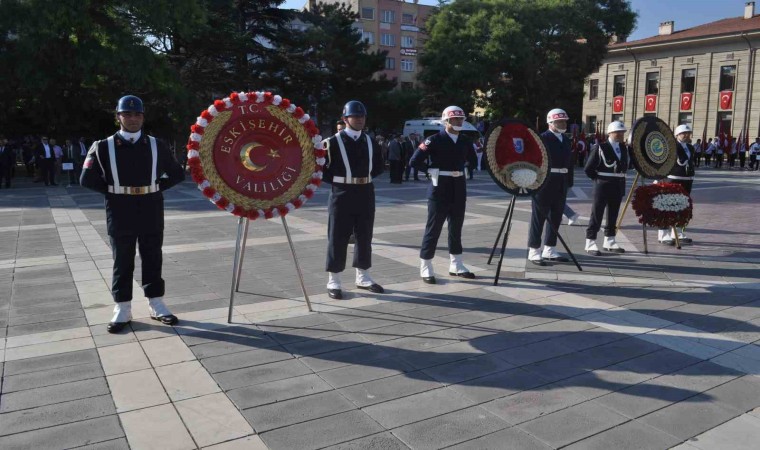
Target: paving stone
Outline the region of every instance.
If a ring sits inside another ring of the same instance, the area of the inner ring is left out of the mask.
[[[724,384],[705,392],[712,400],[724,405],[738,410],[744,412],[751,411],[760,406],[760,380],[757,376],[747,375]]]
[[[124,413],[119,415],[131,447],[138,449],[176,450],[197,448],[180,418],[173,405],[162,405]],[[155,436],[164,436],[161,440],[157,441]]]
[[[367,344],[367,341],[357,334],[353,333],[346,333],[348,334],[336,335],[321,339],[313,339],[284,345],[285,349],[289,352],[300,357],[325,353],[347,348],[361,346]]]
[[[156,373],[170,398],[174,402],[217,392],[220,390],[216,383],[206,370],[202,367],[198,361],[189,361],[155,368]]]
[[[459,383],[476,378],[481,378],[486,375],[497,372],[502,372],[507,370],[513,368],[513,365],[491,355],[482,355],[451,363],[429,368],[423,370],[423,372],[442,383],[449,384]]]
[[[103,377],[104,374],[99,363],[93,363],[89,364],[83,364],[21,374],[13,376],[8,376],[3,379],[2,392],[5,394],[21,390],[31,389],[93,378]]]
[[[437,382],[428,376],[420,372],[414,372],[359,384],[345,388],[340,389],[341,394],[350,400],[359,407],[363,407],[389,401],[394,399],[442,387],[443,385]]]
[[[387,432],[369,436],[329,447],[324,450],[405,450],[410,449],[405,444],[390,433]]]
[[[735,450],[753,450],[757,448],[757,443],[760,442],[760,418],[745,414],[729,421],[691,439],[687,442],[700,449],[710,449],[723,448]]]
[[[382,427],[361,411],[350,411],[347,412],[263,433],[260,437],[271,450],[316,449],[345,442],[384,431]]]
[[[293,359],[293,355],[281,347],[275,347],[266,349],[252,350],[207,358],[203,359],[202,363],[211,374],[216,373],[271,363],[284,360]]]
[[[0,437],[0,448],[11,449],[57,450],[63,448],[73,448],[88,444],[108,441],[125,436],[116,414],[103,417],[37,430]]]
[[[668,349],[663,349],[658,351],[634,358],[620,363],[622,368],[639,373],[653,374],[658,376],[668,374],[684,368],[698,363],[702,361],[698,358]]]
[[[519,424],[583,402],[583,396],[565,387],[554,384],[522,392],[480,405],[485,409],[511,424]]]
[[[299,360],[291,358],[287,360],[218,373],[212,375],[222,389],[229,390],[283,379],[296,377],[313,373],[310,369]]]
[[[741,372],[708,362],[702,362],[668,374],[658,378],[664,384],[699,392],[703,392],[742,376]]]
[[[700,394],[689,399],[661,409],[638,419],[641,422],[684,440],[702,433],[740,415],[740,411],[710,402],[710,397]]]
[[[453,412],[399,428],[392,432],[413,449],[437,449],[455,444],[509,427],[507,423],[480,407],[473,407]]]
[[[550,447],[516,427],[504,429],[448,448],[452,450],[501,450],[507,448],[511,448],[523,450],[550,450]]]
[[[108,387],[104,377],[92,379],[28,390],[4,394],[0,406],[0,413],[2,413],[52,404],[86,398],[109,394]]]
[[[473,401],[448,388],[441,388],[409,396],[362,408],[366,413],[387,429],[395,428],[407,424],[415,422],[473,405]]]
[[[174,404],[184,423],[199,446],[203,447],[230,440],[247,436],[253,433],[253,430],[228,398],[222,393],[217,393],[178,402]]]
[[[559,447],[569,444],[613,427],[627,421],[627,418],[597,404],[591,403],[583,403],[533,420],[519,425],[520,429],[525,431],[554,447]]]
[[[495,373],[482,377],[462,382],[451,386],[452,389],[479,403],[486,402],[498,398],[504,397],[549,383],[550,382],[532,373],[517,368],[509,370]]]
[[[115,414],[116,410],[109,394],[101,396],[83,399],[6,413],[0,416],[0,436],[18,433],[90,419]]]
[[[227,393],[230,399],[241,409],[245,409],[317,393],[332,390],[331,386],[316,375],[312,374],[296,377],[249,386],[228,391]]]
[[[656,379],[596,398],[594,401],[630,418],[636,418],[665,407],[679,401],[683,401],[698,394],[696,391],[676,387],[664,384],[660,380]]]
[[[258,336],[254,337],[244,336],[236,336],[232,337],[224,337],[225,340],[190,346],[190,348],[198,359],[206,358],[241,352],[274,347],[278,346],[277,342],[266,336]],[[182,336],[183,341],[188,344],[198,337],[196,335]]]
[[[6,362],[4,376],[8,377],[11,376],[38,371],[42,371],[83,364],[98,363],[99,359],[96,350],[93,349],[89,350],[84,350],[60,354],[38,357]]]
[[[126,439],[120,438],[121,439],[116,439],[84,446],[80,447],[76,447],[77,450],[129,450],[130,448]]]
[[[326,370],[334,369],[352,364],[363,364],[388,357],[392,354],[392,349],[375,345],[367,345],[356,347],[320,354],[317,356],[300,358],[300,361],[307,365],[316,372],[320,372]]]
[[[565,448],[569,450],[606,450],[610,449],[623,450],[650,450],[669,449],[681,442],[683,440],[648,426],[637,421],[631,421],[611,429],[577,442]]]
[[[243,414],[259,434],[270,430],[348,411],[356,408],[352,403],[344,398],[335,390],[322,393],[306,396],[258,407],[242,410]]]
[[[574,351],[553,340],[549,341],[544,341],[500,351],[492,355],[507,362],[517,367],[538,362],[560,356],[573,352]]]
[[[339,388],[400,374],[407,372],[414,371],[414,368],[409,364],[394,358],[386,358],[359,365],[352,365],[324,371],[320,372],[319,376],[335,388]]]

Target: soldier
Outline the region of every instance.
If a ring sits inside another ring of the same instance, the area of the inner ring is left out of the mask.
[[[384,172],[384,163],[380,148],[376,141],[363,131],[367,114],[365,106],[361,102],[352,100],[344,105],[342,117],[348,127],[326,140],[328,162],[324,169],[323,180],[332,184],[328,205],[328,243],[326,267],[328,274],[327,292],[330,298],[343,299],[340,274],[345,269],[347,249],[350,235],[354,234],[356,241],[353,264],[356,269],[356,287],[376,293],[383,293],[384,289],[370,277],[369,272],[371,265],[371,245],[375,213],[375,195],[372,180]]]
[[[429,137],[417,148],[410,161],[410,165],[419,170],[428,173],[432,181],[428,191],[428,217],[420,253],[421,262],[420,275],[425,283],[432,284],[436,283],[432,261],[444,221],[448,221],[448,245],[450,256],[449,275],[471,279],[476,276],[466,268],[462,261],[462,251],[461,236],[466,204],[466,184],[464,168],[466,163],[473,168],[477,163],[474,144],[468,137],[460,133],[465,117],[464,111],[456,106],[448,106],[442,113],[441,120],[445,127],[443,131]]]
[[[692,128],[688,125],[684,124],[678,126],[675,131],[678,144],[677,149],[677,160],[670,173],[667,177],[669,182],[679,184],[686,190],[687,194],[691,193],[692,186],[695,173],[695,163],[696,153],[694,148],[691,144]],[[671,230],[667,229],[660,229],[658,232],[658,238],[659,242],[667,245],[675,245],[674,237]],[[679,240],[684,243],[689,243],[693,241],[690,238],[686,237],[683,228],[677,229]]]
[[[165,283],[161,276],[164,217],[163,192],[184,180],[184,172],[165,144],[143,133],[144,112],[142,100],[135,96],[127,95],[119,100],[116,111],[116,117],[121,129],[111,137],[93,143],[84,162],[80,182],[82,186],[104,194],[107,217],[107,228],[114,259],[112,285],[112,294],[116,304],[113,317],[107,327],[108,332],[116,333],[123,329],[131,320],[132,287],[136,246],[139,250],[142,261],[142,288],[149,301],[150,317],[164,324],[175,325],[179,320],[169,312],[162,299],[165,291]]]
[[[529,233],[528,245],[529,249],[528,258],[531,263],[541,266],[545,265],[543,258],[550,261],[567,262],[568,258],[559,254],[556,249],[557,233],[566,204],[567,190],[572,186],[573,178],[573,155],[570,140],[563,135],[566,131],[569,116],[563,109],[555,108],[547,113],[547,122],[549,129],[540,135],[550,157],[551,165],[549,177],[542,189],[533,196],[532,211]],[[541,238],[545,221],[547,224],[542,247]]]
[[[601,143],[596,151],[592,151],[586,164],[585,171],[588,177],[594,180],[593,197],[591,216],[586,233],[586,252],[595,256],[601,255],[595,241],[600,228],[605,210],[607,210],[607,220],[604,233],[605,239],[603,248],[607,251],[617,253],[624,253],[624,249],[616,243],[616,225],[621,201],[625,193],[625,179],[630,159],[627,148],[624,142],[624,135],[627,130],[623,122],[615,121],[609,124],[607,128],[608,140]]]

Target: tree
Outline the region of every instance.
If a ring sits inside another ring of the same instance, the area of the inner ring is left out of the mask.
[[[298,17],[306,26],[306,30],[300,33],[293,32],[293,39],[289,42],[279,41],[277,47],[280,70],[272,72],[270,84],[279,87],[283,93],[297,103],[309,107],[310,114],[315,114],[323,128],[332,128],[333,121],[339,117],[344,103],[352,99],[362,100],[369,109],[369,123],[376,123],[373,111],[378,99],[395,87],[395,80],[388,80],[385,75],[375,75],[384,68],[386,52],[368,52],[369,46],[354,25],[357,16],[346,4],[328,4],[320,3],[310,10],[300,13]]]
[[[457,0],[440,8],[428,21],[426,25],[430,37],[421,58],[422,71],[420,77],[426,89],[425,106],[439,109],[449,104],[457,104],[469,111],[477,103],[488,108],[490,114],[497,117],[509,116],[522,118],[532,123],[553,107],[564,107],[574,119],[580,117],[584,80],[601,65],[611,36],[628,36],[635,25],[636,16],[627,0]],[[484,95],[476,99],[475,90],[480,90]]]

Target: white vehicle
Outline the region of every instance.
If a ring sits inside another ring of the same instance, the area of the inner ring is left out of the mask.
[[[444,129],[440,118],[434,117],[426,117],[428,118],[412,119],[405,121],[403,132],[403,136],[409,136],[409,134],[414,133],[424,139],[431,135],[438,133]],[[470,123],[464,120],[462,133],[468,136],[474,142],[478,142],[483,135]]]

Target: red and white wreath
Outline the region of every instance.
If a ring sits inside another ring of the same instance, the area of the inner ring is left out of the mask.
[[[219,208],[240,217],[245,217],[252,220],[262,217],[266,219],[286,215],[291,211],[300,207],[313,197],[315,191],[321,183],[326,154],[318,128],[308,114],[287,99],[269,92],[233,92],[227,97],[216,101],[200,114],[196,121],[190,128],[191,132],[187,145],[187,163],[190,168],[192,178],[204,195]],[[205,128],[223,111],[230,110],[236,106],[242,106],[251,103],[256,103],[262,106],[274,105],[291,115],[304,127],[312,142],[315,161],[315,168],[308,183],[300,194],[284,204],[275,205],[266,209],[247,209],[241,205],[236,205],[222,195],[214,185],[209,181],[204,173],[199,152],[204,135]]]

